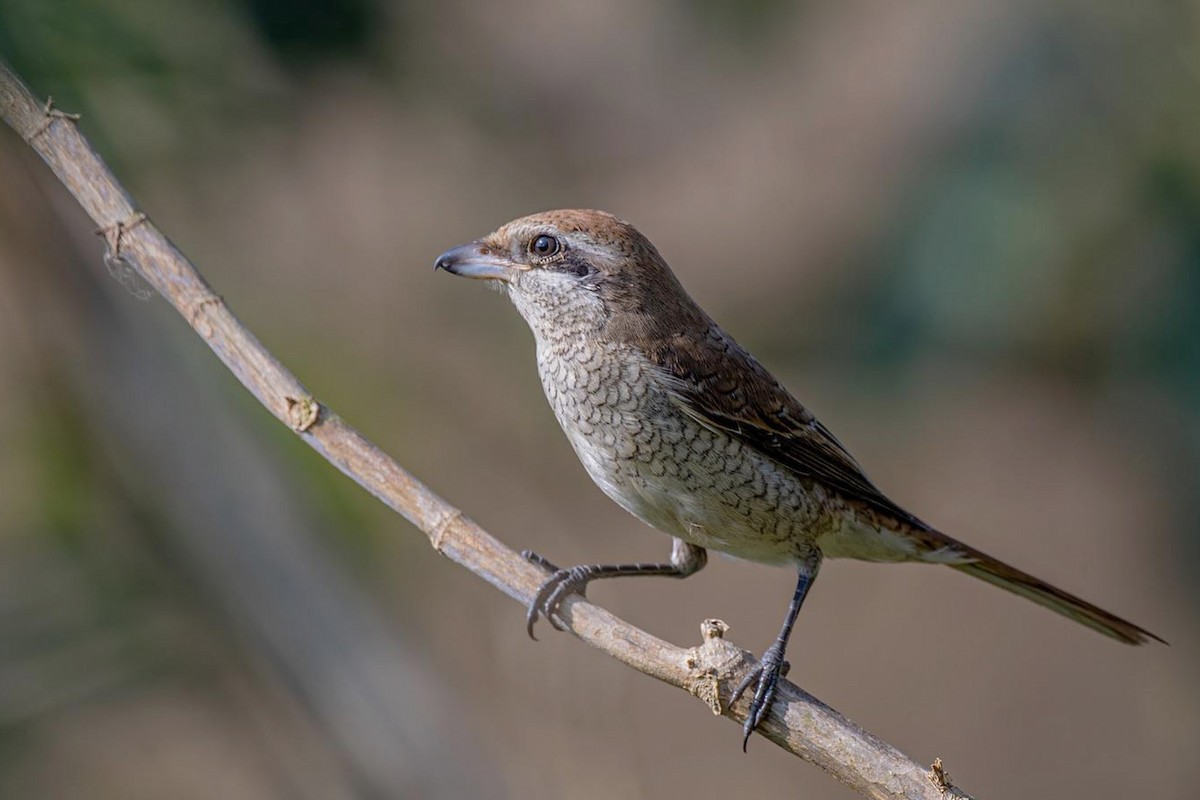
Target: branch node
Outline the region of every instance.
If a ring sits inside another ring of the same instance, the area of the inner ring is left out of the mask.
[[[716,639],[722,639],[725,633],[729,630],[730,626],[722,620],[714,618],[710,618],[703,621],[701,625],[701,632],[705,641]]]
[[[429,535],[432,546],[439,554],[443,553],[442,546],[445,537],[449,530],[453,525],[464,517],[463,513],[456,508],[443,515],[434,526]]]
[[[54,107],[53,97],[48,97],[43,109],[43,121],[35,130],[26,137],[26,141],[32,144],[35,140],[47,132],[56,120],[66,120],[73,123],[81,119],[81,114],[64,112]]]
[[[945,769],[941,759],[938,757],[934,759],[928,774],[929,779],[934,785],[944,796],[954,791],[949,774]]]
[[[285,398],[287,405],[287,416],[290,427],[297,433],[304,433],[314,426],[318,421],[320,416],[321,406],[312,396],[307,395],[301,398],[289,396]]]
[[[148,220],[147,215],[143,212],[137,211],[127,218],[96,229],[95,233],[103,237],[111,257],[116,260],[124,260],[122,254],[123,237],[125,233]]]
[[[729,629],[728,624],[718,619],[705,619],[700,626],[704,643],[685,652],[685,664],[689,672],[683,686],[687,691],[702,700],[715,715],[721,715],[725,709],[722,705],[720,694],[721,683],[736,674],[749,655],[722,637]]]
[[[103,259],[111,275],[139,300],[148,300],[154,293],[145,283],[132,263],[124,257],[122,250],[125,233],[148,220],[147,214],[140,212],[136,212],[127,218],[97,229],[95,233],[104,237],[106,248]]]
[[[224,300],[222,296],[213,292],[201,293],[198,298],[190,301],[186,305],[188,318],[191,325],[205,340],[212,338],[213,330],[203,311],[209,306],[220,306],[224,304]]]

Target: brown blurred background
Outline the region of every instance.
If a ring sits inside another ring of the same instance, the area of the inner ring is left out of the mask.
[[[519,215],[559,206],[602,207],[634,222],[659,246],[691,293],[835,430],[890,495],[947,531],[1152,629],[1172,645],[1129,649],[950,570],[831,562],[806,607],[790,652],[794,680],[919,760],[941,756],[958,782],[981,797],[1187,797],[1200,779],[1200,634],[1200,10],[1194,2],[804,2],[407,2],[403,0],[2,0],[0,51],[35,89],[72,111],[147,212],[190,255],[232,308],[317,395],[513,548],[532,547],[561,563],[656,558],[668,545],[593,488],[549,414],[534,373],[532,341],[516,313],[494,294],[431,271],[433,256]],[[0,797],[29,798],[480,798],[851,797],[849,790],[760,740],[741,755],[738,730],[687,698],[546,629],[537,644],[524,637],[521,608],[448,561],[259,410],[162,300],[141,301],[106,272],[93,228],[9,129],[0,130]],[[759,652],[775,634],[793,583],[787,572],[720,558],[688,582],[619,582],[594,588],[595,601],[679,644],[696,643],[702,618],[723,617],[737,643]]]

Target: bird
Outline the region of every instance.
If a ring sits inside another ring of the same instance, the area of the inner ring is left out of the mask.
[[[788,667],[784,657],[796,618],[825,558],[848,558],[885,563],[918,562],[945,565],[1019,595],[1125,644],[1142,644],[1161,637],[942,533],[882,494],[842,443],[692,299],[654,245],[631,224],[603,211],[567,209],[534,214],[510,221],[486,236],[440,254],[434,269],[487,282],[507,295],[534,335],[538,373],[548,403],[588,475],[619,506],[673,539],[670,558],[662,563],[585,564],[562,569],[538,554],[526,550],[522,555],[550,573],[526,611],[526,628],[532,638],[539,615],[561,631],[557,608],[569,593],[583,594],[590,581],[623,576],[688,577],[705,566],[709,549],[751,561],[794,568],[798,579],[778,636],[730,695],[730,707],[753,687],[743,728],[742,750],[771,708],[780,678]]]

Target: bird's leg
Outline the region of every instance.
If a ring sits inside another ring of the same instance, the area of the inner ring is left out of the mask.
[[[790,635],[801,606],[820,566],[820,554],[816,553],[800,563],[797,584],[782,627],[777,639],[764,653],[760,661],[744,678],[731,695],[729,703],[731,707],[752,683],[757,685],[743,727],[743,751],[745,752],[749,738],[769,710],[774,697],[779,679],[787,667],[784,657]]]
[[[596,579],[626,576],[662,576],[682,578],[699,571],[707,562],[706,550],[675,537],[669,562],[613,565],[579,565],[565,569],[560,569],[538,554],[528,551],[521,553],[527,560],[553,573],[543,584],[529,606],[527,614],[527,631],[530,637],[536,639],[532,630],[539,616],[543,614],[555,629],[563,631],[563,626],[557,618],[557,609],[563,598],[570,592],[584,594],[587,584]]]

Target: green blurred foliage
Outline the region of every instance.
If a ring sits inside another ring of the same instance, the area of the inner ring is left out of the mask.
[[[689,0],[681,4],[682,16],[693,18],[698,26],[709,33],[718,44],[735,46],[747,53],[761,51],[762,44],[789,19],[793,17],[804,4],[787,0]]]
[[[813,366],[853,410],[910,425],[921,386],[940,365],[958,365],[1010,387],[1064,382],[1098,438],[1121,426],[1146,443],[1146,469],[1171,484],[1170,575],[1199,601],[1200,493],[1200,113],[1195,9],[1189,4],[1060,3],[1011,11],[1021,22],[976,39],[943,69],[977,69],[983,78],[928,101],[919,88],[897,98],[877,89],[883,128],[910,105],[938,118],[945,131],[902,152],[905,170],[883,165],[850,192],[865,207],[859,225],[841,225],[817,268],[790,260],[802,222],[800,196],[843,188],[809,181],[806,147],[843,139],[854,160],[861,129],[820,132],[830,105],[853,102],[856,77],[879,67],[870,59],[838,73],[836,56],[861,42],[827,41],[814,63],[787,60],[810,29],[871,35],[886,52],[889,30],[853,24],[863,6],[757,0],[534,8],[349,0],[125,0],[1,0],[0,52],[37,91],[84,115],[85,130],[129,187],[160,203],[188,251],[273,349],[327,401],[420,472],[502,496],[488,509],[524,547],[532,496],[513,493],[513,483],[535,484],[548,509],[543,527],[569,528],[586,479],[555,461],[554,436],[528,369],[528,340],[517,324],[456,285],[454,305],[412,275],[446,244],[544,204],[594,205],[616,196],[645,213],[672,205],[655,219],[694,260],[685,283],[706,277],[743,341],[774,369],[803,375]],[[38,564],[68,587],[55,598],[37,594],[42,571],[12,582],[36,598],[29,615],[0,613],[0,674],[46,675],[31,711],[0,686],[0,764],[17,762],[23,735],[77,701],[196,670],[220,671],[245,660],[196,585],[186,557],[163,542],[170,515],[133,487],[59,363],[37,368],[19,443],[3,456],[32,476],[11,540],[48,556]],[[467,630],[456,578],[427,578],[418,538],[396,540],[398,522],[229,384],[229,410],[262,425],[266,447],[288,466],[297,505],[321,532],[334,560],[382,597],[405,602],[394,614],[416,627]],[[755,147],[778,159],[747,185],[738,181],[758,164]],[[746,282],[739,259],[772,263]],[[786,191],[755,206],[777,174]],[[460,639],[493,636],[486,619]],[[680,152],[686,168],[661,168]],[[55,603],[82,613],[55,617]],[[744,117],[752,132],[736,141]]]
[[[288,61],[301,66],[317,66],[326,59],[332,57],[360,58],[374,46],[373,34],[382,23],[380,8],[371,0],[240,0],[248,18],[273,50]]]

